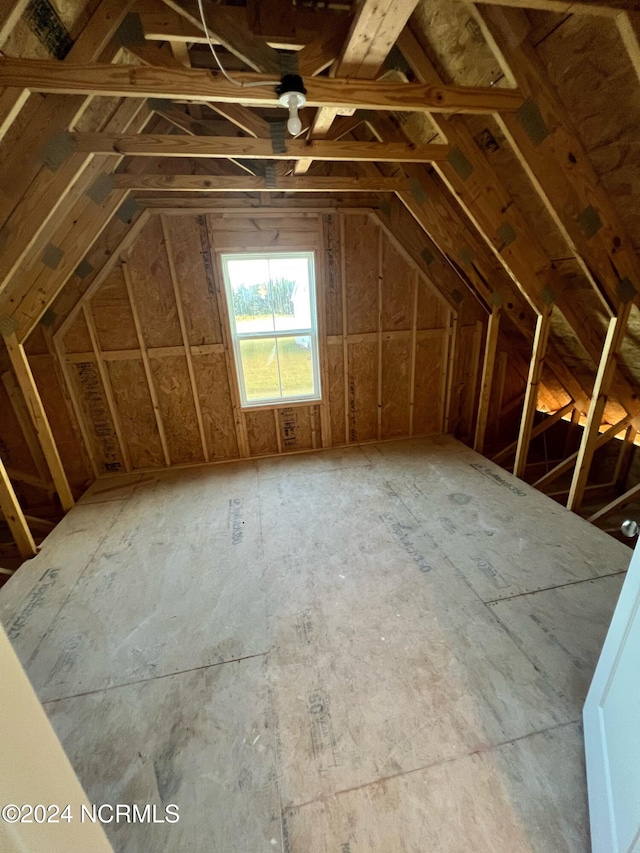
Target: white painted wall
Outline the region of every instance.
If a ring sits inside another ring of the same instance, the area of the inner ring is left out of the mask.
[[[88,800],[4,631],[0,625],[0,812],[8,804],[70,805],[71,822],[49,823],[8,823],[0,818],[0,850],[5,853],[111,853],[112,849],[99,823],[80,823],[80,804],[88,805]]]

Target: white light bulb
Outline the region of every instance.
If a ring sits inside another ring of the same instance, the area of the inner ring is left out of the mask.
[[[289,117],[287,123],[287,129],[292,136],[298,135],[302,129],[302,124],[298,114],[298,107],[295,101],[291,100],[289,107]]]

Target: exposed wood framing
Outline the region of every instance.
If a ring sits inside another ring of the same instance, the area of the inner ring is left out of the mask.
[[[28,5],[30,0],[1,0],[0,5],[0,47],[4,44]]]
[[[621,11],[638,10],[639,5],[637,0],[477,0],[479,4],[497,5],[522,9],[533,9],[561,14],[589,15],[607,17],[618,17]]]
[[[465,284],[471,287],[489,311],[496,300],[501,302],[504,314],[511,319],[527,340],[533,339],[528,313],[530,309],[510,276],[514,275],[509,265],[504,263],[504,255],[499,256],[506,269],[501,269],[494,257],[488,254],[486,244],[491,242],[488,238],[484,241],[469,228],[467,222],[455,208],[453,203],[431,177],[415,166],[407,166],[404,170],[411,182],[411,192],[398,192],[399,198],[443,254],[454,261],[465,277]],[[570,372],[565,369],[562,359],[552,354],[548,361],[560,381],[571,395],[586,406],[587,396]],[[398,138],[398,132],[389,121],[383,118],[371,123],[380,138]],[[545,309],[539,284],[536,279],[531,290],[526,290],[529,301],[535,298],[535,291],[539,291],[540,313]],[[465,236],[464,245],[460,247],[459,236],[462,232]],[[513,200],[503,202],[506,208],[513,206]],[[525,264],[521,268],[527,276],[529,269]]]
[[[152,98],[156,97],[197,102],[237,103],[238,88],[224,79],[213,79],[208,72],[197,69],[174,69],[104,64],[63,66],[59,63],[41,60],[14,59],[0,58],[0,86],[19,86],[44,93]],[[494,112],[515,112],[522,104],[522,96],[517,90],[484,87],[437,86],[318,77],[303,78],[308,106],[381,110],[451,112],[482,114]],[[246,104],[281,108],[274,89],[267,86],[245,89],[241,100]],[[242,83],[272,82],[267,76],[256,74],[242,74],[237,76]]]
[[[149,157],[175,157],[227,159],[231,157],[238,159],[248,158],[264,160],[296,160],[312,154],[314,159],[326,161],[430,162],[446,158],[450,152],[446,145],[424,145],[418,146],[406,143],[374,143],[345,141],[308,141],[296,139],[282,140],[281,145],[275,145],[272,140],[256,138],[182,136],[145,134],[122,136],[104,133],[94,134],[73,134],[77,150],[86,153]]]
[[[131,461],[129,451],[123,436],[122,427],[109,375],[102,355],[102,351],[90,306],[85,303],[82,307],[84,317],[90,337],[96,363],[105,394],[110,416],[113,423],[126,471],[131,471]]]
[[[11,334],[5,338],[6,347],[17,380],[23,394],[37,435],[62,507],[65,512],[73,507],[74,501],[44,407],[39,393],[23,346],[18,340],[15,334]]]
[[[226,7],[204,0],[203,7],[208,31],[214,40],[225,47],[245,63],[256,70],[280,76],[280,62],[278,53],[266,43],[264,39],[252,33],[247,23],[239,22],[236,9],[230,15]],[[191,4],[191,11],[188,4],[175,3],[171,0],[164,0],[168,6],[187,18],[196,28],[203,30],[200,15],[196,4]]]
[[[100,55],[133,4],[133,0],[103,0],[80,36],[75,42],[65,59],[70,62],[84,62]],[[13,87],[4,89],[0,94],[0,141],[26,102],[30,94],[28,88]],[[6,10],[0,9],[0,48],[4,42],[28,4],[25,0],[18,2],[8,2]]]
[[[339,23],[330,28],[313,41],[300,50],[296,56],[298,71],[301,76],[315,76],[331,66],[337,58],[343,45],[347,29],[347,20],[343,24]]]
[[[18,385],[12,372],[6,371],[2,376],[2,380],[13,410],[28,447],[39,476],[43,482],[49,479],[49,470],[25,402],[25,399]]]
[[[252,456],[272,452],[291,452],[292,425],[299,422],[309,448],[358,442],[441,430],[445,404],[450,310],[416,262],[390,236],[388,228],[366,210],[341,213],[333,211],[331,219],[341,218],[349,240],[347,274],[363,299],[369,274],[376,283],[377,294],[374,325],[349,328],[349,315],[361,310],[342,284],[345,278],[328,272],[322,252],[317,254],[317,278],[347,306],[346,322],[337,336],[335,324],[327,328],[329,314],[335,311],[335,297],[322,290],[318,293],[321,367],[325,396],[319,405],[275,403],[246,410],[240,408],[233,355],[227,336],[227,306],[220,283],[221,272],[218,259],[214,266],[215,297],[221,317],[222,342],[189,346],[188,327],[195,315],[183,300],[193,299],[191,281],[184,278],[175,253],[173,227],[162,215],[162,242],[156,251],[169,250],[171,283],[180,333],[181,345],[147,347],[142,316],[135,314],[137,349],[103,350],[94,335],[92,352],[73,351],[62,354],[66,365],[94,362],[97,366],[144,359],[144,373],[155,412],[160,415],[159,431],[175,433],[175,424],[169,427],[158,392],[154,393],[156,370],[150,366],[165,359],[186,358],[188,365],[184,378],[195,407],[197,428],[203,448],[202,459],[218,460],[206,443],[205,415],[198,405],[220,405],[214,401],[206,401],[206,392],[199,384],[199,371],[209,355],[224,355],[239,455]],[[325,217],[311,212],[296,215],[268,209],[258,212],[233,213],[230,219],[216,211],[207,218],[210,247],[231,251],[272,247],[274,239],[295,250],[322,246],[328,232]],[[333,395],[327,362],[338,349],[347,353],[341,369],[347,437],[343,436],[330,418]],[[417,328],[417,312],[420,303],[425,321],[425,303],[438,307],[438,328]],[[87,291],[80,304],[85,315],[92,310],[90,302],[108,273],[105,269]],[[369,391],[366,358],[375,351],[375,391]],[[80,308],[76,306],[55,335],[60,345]],[[371,253],[367,240],[360,246],[359,235],[369,219],[369,235],[376,234],[376,249]],[[438,366],[430,381],[423,360],[427,351]],[[345,264],[347,248],[340,240],[326,244],[340,251],[341,264]],[[121,424],[120,433],[124,445],[131,426]],[[268,410],[270,425],[261,420],[261,412]],[[362,274],[372,261],[376,257],[375,270]],[[130,277],[124,264],[125,282]],[[364,313],[357,323],[366,322]],[[117,258],[109,268],[115,269]],[[115,399],[115,386],[110,396]]]
[[[539,388],[547,347],[551,324],[551,309],[538,316],[536,326],[532,354],[516,451],[514,467],[514,475],[521,478],[524,473],[526,465],[537,402]]]
[[[219,255],[216,259],[214,282],[215,293],[221,318],[221,333],[224,346],[225,363],[227,374],[230,378],[230,393],[236,437],[239,455],[246,458],[250,456],[250,450],[245,418],[242,413],[240,395],[238,385],[235,379],[237,375],[237,367],[229,332],[229,315],[224,285],[221,260]],[[207,231],[210,246],[216,245],[208,222]]]
[[[316,295],[317,300],[318,320],[319,351],[322,389],[328,389],[330,380],[329,373],[327,319],[327,309],[328,287],[334,287],[333,277],[335,257],[332,251],[333,241],[337,228],[335,218],[322,215],[318,218],[321,231],[321,244],[326,250],[316,256],[316,280],[319,286]],[[329,407],[325,401],[318,407],[320,419],[321,447],[326,448],[332,446],[332,425]],[[317,436],[314,430],[314,448],[317,447]]]
[[[541,490],[560,476],[574,468],[577,460],[579,451],[576,451],[568,456],[561,462],[556,465],[544,475],[533,483],[535,487]],[[632,420],[631,416],[627,415],[604,432],[599,434],[594,443],[594,451],[604,446],[610,440],[626,429]]]
[[[3,164],[6,185],[0,199],[0,222],[4,222],[12,209],[29,187],[32,180],[42,167],[42,161],[39,155],[50,144],[54,146],[62,141],[62,136],[82,114],[91,101],[86,98],[49,97],[44,99],[21,132],[20,143]],[[113,61],[119,54],[119,46],[106,46],[132,5],[131,0],[102,0],[82,32],[78,37],[65,61],[55,63],[60,67],[65,67],[68,59],[75,63],[89,63],[100,59],[105,62]],[[17,85],[17,89],[24,91],[30,87]]]
[[[586,487],[585,492],[585,498],[589,501],[609,500],[611,496],[612,492],[615,488],[615,484],[612,481],[607,483],[595,484]],[[568,488],[555,491],[547,492],[548,496],[559,502],[565,501],[569,491]]]
[[[640,11],[639,4],[636,3],[636,10],[617,15],[616,20],[618,30],[637,75],[640,81]]]
[[[617,313],[622,297],[628,298],[640,291],[640,262],[582,144],[558,99],[534,50],[526,41],[527,22],[517,10],[486,8],[474,12],[510,82],[520,86],[528,107],[516,117],[501,113],[495,117],[548,210],[581,264],[585,274],[609,306],[611,313]],[[531,128],[532,122],[539,128],[535,133]]]
[[[74,273],[90,248],[115,216],[132,223],[140,211],[135,203],[125,204],[129,192],[112,187],[108,177],[103,192],[98,197],[82,196],[73,208],[68,219],[63,221],[55,234],[56,263],[53,268],[47,261],[46,254],[34,261],[27,274],[23,275],[5,297],[10,316],[17,325],[17,337],[23,341],[33,329],[65,284]]]
[[[487,425],[492,389],[500,323],[501,310],[498,305],[492,311],[489,317],[486,337],[479,403],[474,441],[474,449],[482,454],[484,448],[485,434]]]
[[[212,110],[232,123],[249,135],[258,138],[270,138],[270,128],[269,123],[246,107],[232,102],[226,103],[213,102],[207,104]]]
[[[73,153],[55,171],[45,168],[40,171],[26,194],[3,226],[3,233],[9,238],[0,256],[0,293],[10,285],[11,277],[15,275],[29,253],[35,252],[57,222],[87,193],[97,197],[97,190],[106,191],[110,188],[108,175],[118,163],[112,158],[95,158],[88,154]],[[123,102],[105,128],[113,131],[140,130],[146,121],[147,112],[131,102]]]
[[[209,461],[210,456],[204,429],[203,420],[196,379],[193,364],[193,357],[188,339],[188,334],[185,321],[180,282],[176,271],[168,226],[165,217],[161,217],[162,226],[167,256],[174,293],[176,307],[188,370],[191,389],[193,397],[203,454],[205,461]]]
[[[121,258],[135,241],[142,229],[148,221],[150,213],[143,211],[134,224],[123,235],[118,243],[109,247],[106,260],[89,286],[82,295],[68,311],[64,320],[54,334],[53,338],[55,344],[61,343],[65,335],[76,318],[83,308],[83,304],[95,294],[116,264],[120,262]]]
[[[260,36],[272,47],[287,49],[303,48],[314,40],[319,32],[326,32],[338,27],[344,30],[349,21],[349,15],[320,7],[312,8],[300,5],[287,10],[286,20],[268,13],[254,17],[249,22],[245,7],[226,6],[226,14],[235,29],[245,28]],[[146,39],[164,42],[182,41],[191,44],[207,44],[195,3],[182,3],[171,6],[152,0],[137,0],[136,7]]]
[[[139,352],[142,360],[147,383],[163,453],[165,465],[170,466],[171,462],[166,435],[153,374],[151,369],[147,347],[145,342],[131,283],[131,278],[127,262],[122,262],[122,269],[133,320],[139,345]],[[124,449],[124,441],[122,440],[121,444]],[[114,425],[117,419],[114,418]]]
[[[617,367],[617,358],[626,330],[631,304],[628,303],[619,315],[610,321],[597,373],[586,423],[577,457],[575,469],[567,504],[568,508],[575,511],[580,507],[587,482],[605,407],[615,371]]]
[[[22,89],[14,87],[10,87],[0,90],[0,141],[5,135],[27,101],[29,97],[30,93],[28,89]]]
[[[544,311],[546,306],[556,302],[578,338],[595,361],[599,358],[600,342],[578,311],[572,296],[565,296],[558,286],[558,273],[542,248],[526,217],[518,211],[518,206],[480,150],[465,125],[454,117],[447,121],[434,115],[432,119],[441,133],[468,165],[464,180],[451,163],[442,162],[436,165],[437,170],[491,249],[527,299],[539,311]],[[440,79],[435,69],[410,31],[407,27],[398,40],[398,44],[419,81],[436,84]],[[581,409],[586,409],[588,398],[550,350],[549,365],[556,371],[558,378]],[[639,413],[637,396],[623,376],[615,377],[614,394],[630,412]]]
[[[567,431],[564,447],[563,457],[567,458],[575,447],[578,446],[579,442],[580,422],[581,412],[577,406],[572,412],[570,422]]]
[[[2,459],[0,459],[0,508],[22,557],[27,558],[35,556],[37,549],[32,535],[15,493]]]
[[[166,195],[137,196],[136,200],[141,206],[157,212],[164,212],[178,215],[196,212],[203,213],[213,213],[217,210],[226,213],[234,211],[243,214],[250,210],[264,212],[268,212],[268,203],[273,211],[280,209],[298,209],[305,212],[328,213],[340,208],[344,210],[367,209],[376,209],[379,204],[379,196],[370,193],[337,195],[330,197],[323,195],[317,197],[307,198],[303,196],[283,194],[274,198],[264,191],[244,196],[229,198],[225,194],[213,195],[209,197],[177,197],[172,194]]]
[[[494,458],[502,461],[515,451],[514,474],[531,478],[539,467],[526,465],[530,441],[573,410],[571,434],[588,413],[579,448],[536,482],[540,488],[574,467],[567,503],[571,510],[603,490],[587,486],[594,450],[627,427],[613,477],[619,490],[627,480],[640,414],[640,397],[631,371],[616,371],[629,315],[640,291],[640,261],[599,176],[529,37],[541,25],[516,7],[605,18],[619,35],[640,80],[640,11],[637,0],[482,0],[470,9],[504,73],[506,86],[479,87],[447,85],[425,54],[424,22],[412,14],[416,0],[362,0],[354,15],[299,5],[269,14],[255,2],[243,8],[204,1],[211,38],[232,54],[228,67],[245,88],[236,87],[216,70],[206,45],[197,0],[138,0],[134,8],[147,40],[140,43],[118,27],[134,3],[101,0],[63,62],[0,56],[0,140],[34,91],[21,137],[24,150],[5,152],[6,185],[0,196],[0,322],[30,418],[7,372],[4,382],[39,475],[24,483],[47,489],[49,470],[65,510],[73,500],[22,344],[65,287],[49,331],[69,393],[68,405],[98,476],[109,466],[95,447],[95,424],[74,371],[96,366],[126,470],[141,469],[130,433],[136,414],[152,433],[157,465],[181,464],[174,391],[180,396],[191,449],[203,461],[294,452],[291,437],[299,428],[309,449],[452,428],[482,451],[492,428],[491,403],[502,416],[524,405],[518,438]],[[241,409],[220,262],[222,251],[316,250],[323,401],[319,404]],[[127,256],[146,221],[163,233],[153,274],[164,278],[171,329],[153,339]],[[516,180],[499,178],[504,156],[483,153],[472,122],[454,113],[493,116],[559,231],[551,239],[543,235]],[[275,85],[289,69],[303,75],[309,105],[300,112],[307,140],[286,138],[281,122],[266,122],[264,109],[279,108]],[[101,347],[100,299],[93,303],[111,270],[117,270],[108,286],[127,293],[134,331]],[[190,282],[179,269],[194,255],[208,292],[197,316],[213,311],[218,328],[207,336],[194,331]],[[598,371],[592,394],[586,370],[575,370],[552,338],[565,319]],[[130,236],[119,235],[84,284],[75,271],[117,216],[133,224]],[[598,297],[600,313],[612,319],[602,347],[603,322],[570,288],[577,264]],[[26,6],[26,1],[0,0],[0,48]],[[533,427],[544,366],[556,412]],[[174,237],[167,216],[179,212],[192,219],[208,246],[191,236]],[[411,142],[413,113],[429,113],[437,134],[420,135],[430,144]],[[375,80],[395,44],[417,80],[392,70]],[[114,97],[102,121],[85,112],[95,96]],[[223,374],[230,384],[222,412],[207,397],[207,380],[224,396]],[[524,400],[516,391],[533,344]],[[119,393],[118,377],[128,377],[136,387],[128,397]],[[60,157],[53,169],[43,153],[54,145]],[[184,174],[170,174],[178,157],[186,158]],[[433,305],[434,325],[425,319],[425,303]],[[64,340],[78,317],[71,349]],[[603,419],[619,421],[600,435]],[[482,379],[478,371],[486,325]],[[438,418],[424,413],[427,397]],[[153,115],[152,133],[140,133]]]
[[[413,220],[404,205],[396,198],[392,198],[374,215],[405,253],[409,255],[434,288],[443,296],[454,311],[459,309],[468,291],[465,282],[456,272],[445,256],[426,233],[421,228],[420,224]],[[487,310],[483,302],[483,310]]]
[[[28,485],[42,490],[50,494],[55,494],[55,488],[53,483],[44,481],[32,475],[14,468],[8,468],[7,472],[11,480],[24,483]]]
[[[618,489],[624,489],[632,466],[635,445],[634,443],[637,433],[636,427],[632,425],[628,427],[621,445],[614,471],[613,480]]]
[[[590,516],[586,519],[593,524],[601,521],[613,513],[635,500],[640,496],[640,484],[637,484]]]
[[[536,426],[531,429],[530,440],[532,440],[547,430],[571,412],[575,412],[575,401],[572,400],[561,408],[554,412],[546,416],[544,420]],[[502,464],[510,455],[516,451],[518,442],[516,440],[508,445],[501,451],[491,457],[492,461],[498,464]]]
[[[333,70],[334,76],[366,78],[374,78],[382,65],[417,4],[416,0],[381,0],[363,0],[359,5],[348,35],[338,59]],[[324,138],[327,134],[340,110],[325,107],[318,110],[311,128],[311,138]],[[309,169],[313,158],[306,158],[298,163],[296,173],[301,174]]]
[[[152,190],[176,192],[247,192],[260,191],[272,193],[285,192],[392,192],[407,190],[407,182],[404,178],[346,177],[314,176],[294,177],[277,176],[270,180],[260,176],[250,177],[231,175],[227,177],[189,175],[115,174],[114,179],[115,185],[120,188],[141,191],[148,191]]]

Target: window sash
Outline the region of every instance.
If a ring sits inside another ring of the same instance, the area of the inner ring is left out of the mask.
[[[322,400],[319,344],[315,270],[315,252],[284,252],[275,252],[225,253],[221,256],[231,336],[233,346],[237,384],[239,389],[242,409],[250,409],[255,407],[276,406],[304,402],[316,402]],[[228,262],[233,260],[272,259],[284,260],[304,257],[308,262],[310,312],[312,325],[299,328],[258,332],[238,332],[233,302],[233,290],[228,270]],[[275,338],[278,363],[277,373],[280,396],[273,395],[254,399],[248,399],[245,378],[245,367],[239,342]],[[299,337],[310,337],[310,346],[313,393],[306,395],[282,395],[283,378],[281,371],[277,339]]]
[[[235,334],[238,339],[247,340],[256,340],[266,338],[292,337],[301,336],[309,336],[314,337],[316,333],[313,327],[304,327],[302,328],[288,329],[284,331],[270,332],[266,332],[262,333],[258,332],[242,333],[236,332]]]

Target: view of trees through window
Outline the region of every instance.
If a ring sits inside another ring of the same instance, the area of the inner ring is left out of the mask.
[[[236,318],[248,318],[275,314],[281,316],[294,314],[294,305],[291,298],[296,285],[294,280],[278,277],[271,281],[251,284],[243,283],[232,289],[233,307]]]

